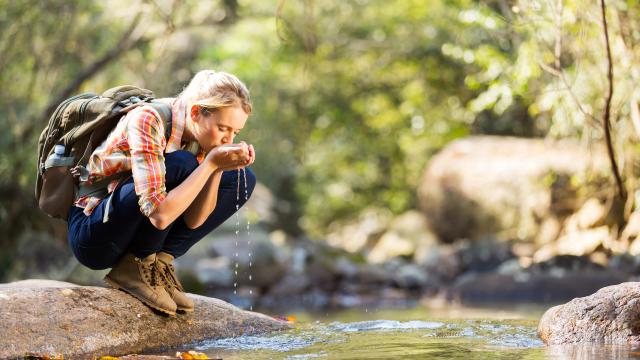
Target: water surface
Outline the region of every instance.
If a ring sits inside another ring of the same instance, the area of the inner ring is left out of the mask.
[[[465,308],[453,307],[436,310],[420,307],[406,310],[379,310],[359,309],[332,313],[314,314],[310,313],[278,314],[297,317],[293,330],[273,334],[211,340],[192,345],[189,349],[206,353],[212,358],[235,359],[400,359],[620,359],[640,359],[640,352],[626,346],[564,346],[546,347],[536,335],[537,322],[545,309],[528,307],[520,308]]]

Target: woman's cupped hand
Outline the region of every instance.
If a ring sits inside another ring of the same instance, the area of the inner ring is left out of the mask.
[[[237,144],[226,144],[215,147],[207,154],[206,161],[208,161],[219,169],[225,171],[233,170],[243,168],[251,165],[255,160],[255,151],[253,146],[243,141]]]

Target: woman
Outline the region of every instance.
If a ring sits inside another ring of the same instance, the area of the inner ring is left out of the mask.
[[[165,129],[158,113],[150,106],[142,106],[133,110],[123,117],[101,146],[94,151],[87,166],[90,183],[113,177],[105,196],[86,195],[79,198],[70,211],[68,239],[74,254],[82,264],[93,269],[112,268],[105,278],[107,283],[132,295],[151,307],[173,316],[177,311],[188,312],[194,309],[193,301],[188,298],[176,276],[172,261],[187,252],[189,248],[236,212],[238,203],[243,206],[245,199],[237,200],[236,192],[251,194],[255,185],[255,177],[248,167],[255,161],[255,152],[252,145],[233,143],[234,138],[244,127],[252,108],[247,87],[232,74],[207,70],[197,73],[182,93],[173,99],[164,99],[172,105],[171,137],[165,140]],[[121,174],[132,174],[127,179]],[[239,177],[239,171],[247,172]]]

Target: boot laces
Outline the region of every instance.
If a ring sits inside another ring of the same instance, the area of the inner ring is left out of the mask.
[[[178,287],[177,284],[174,274],[174,269],[172,264],[164,264],[163,269],[163,277],[165,281],[165,284],[171,288]]]
[[[150,286],[155,287],[162,284],[161,274],[160,274],[155,262],[151,264],[146,264],[139,262],[142,267],[145,280]]]

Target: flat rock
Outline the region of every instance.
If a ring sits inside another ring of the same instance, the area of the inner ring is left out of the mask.
[[[572,344],[627,344],[636,345],[640,344],[640,282],[628,282],[606,287],[589,296],[574,299],[568,303],[550,308],[541,318],[538,328],[538,334],[543,341],[549,345]]]
[[[207,339],[233,337],[289,329],[290,324],[262,314],[243,310],[218,299],[189,294],[195,303],[195,312],[187,314],[179,314],[174,317],[159,314],[124,292],[102,287],[84,287],[68,283],[45,280],[30,280],[0,285],[0,358],[21,358],[29,352],[44,356],[62,355],[66,358],[91,358],[103,355],[115,356],[184,346]]]

